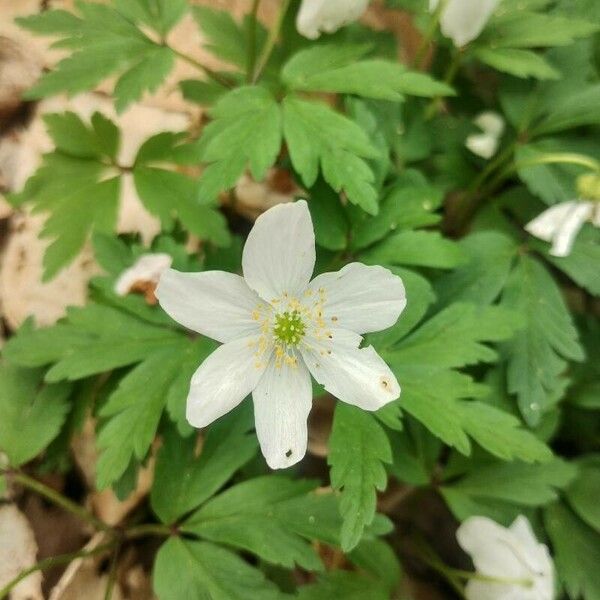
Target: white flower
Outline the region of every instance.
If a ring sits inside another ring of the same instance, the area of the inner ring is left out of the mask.
[[[469,135],[466,140],[466,147],[476,155],[488,160],[495,155],[505,127],[505,122],[501,115],[492,111],[486,111],[481,113],[475,118],[473,122],[483,133]]]
[[[296,24],[298,32],[306,38],[315,39],[319,37],[322,32],[331,33],[348,24],[359,19],[365,11],[370,0],[303,0],[297,16]]]
[[[556,204],[539,215],[525,226],[526,231],[536,237],[552,244],[550,254],[557,257],[565,257],[569,255],[575,240],[580,230],[586,221],[591,221],[594,226],[600,227],[600,203],[588,200],[574,200]]]
[[[163,272],[171,266],[172,259],[169,255],[161,253],[151,253],[143,255],[130,267],[121,273],[115,284],[114,289],[115,293],[120,296],[124,296],[135,290],[144,291],[147,286],[152,287],[152,291],[157,284]]]
[[[483,30],[501,0],[447,0],[443,8],[440,21],[442,33],[447,37],[452,39],[456,47],[462,47],[477,38]],[[434,12],[438,7],[440,0],[430,0],[429,5],[430,12]]]
[[[187,419],[194,427],[204,427],[231,410],[252,392],[257,436],[270,468],[285,468],[303,459],[307,446],[307,418],[313,401],[310,374],[332,394],[343,401],[372,412],[399,397],[400,387],[394,375],[372,346],[360,348],[363,333],[378,331],[393,326],[407,303],[402,280],[383,267],[351,263],[335,273],[324,273],[311,280],[315,259],[315,237],[307,202],[300,201],[273,207],[258,218],[246,241],[242,260],[243,276],[219,271],[183,273],[170,269],[162,275],[156,294],[163,309],[174,319],[186,327],[223,343],[193,374],[187,401]]]
[[[479,516],[466,519],[459,528],[456,535],[459,545],[471,556],[477,573],[484,577],[480,579],[470,579],[465,590],[467,600],[552,600],[554,593],[554,572],[552,560],[547,547],[537,541],[527,518],[519,515],[508,529],[488,518]]]

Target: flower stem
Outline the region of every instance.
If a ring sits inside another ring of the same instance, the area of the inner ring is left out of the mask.
[[[60,555],[43,559],[20,573],[0,590],[0,600],[7,598],[11,591],[23,580],[31,574],[37,571],[43,571],[53,567],[68,564],[78,558],[87,557],[102,553],[112,548],[116,544],[116,539],[103,545],[90,549],[84,549],[74,552]]]
[[[256,61],[256,32],[258,8],[261,0],[253,0],[250,16],[248,33],[247,56],[247,66],[246,79],[247,83],[251,83],[253,79]]]
[[[421,39],[420,43],[412,63],[414,67],[420,70],[423,66],[422,64],[425,58],[428,49],[437,31],[441,17],[441,16],[446,0],[441,0],[433,14],[431,16],[428,27],[424,35]]]
[[[17,472],[12,474],[14,481],[46,498],[49,501],[75,515],[81,519],[90,523],[95,529],[108,532],[115,531],[112,527],[96,517],[84,508],[53,489],[21,472]]]
[[[125,532],[126,539],[133,539],[146,536],[159,536],[166,537],[174,534],[175,532],[170,528],[164,525],[151,523],[149,524],[135,525],[126,529]]]
[[[462,61],[463,54],[460,49],[456,49],[453,54],[452,59],[449,64],[443,80],[446,84],[451,85],[456,77]],[[442,104],[441,96],[437,96],[432,99],[424,114],[424,119],[427,121],[431,120],[439,111]]]
[[[288,9],[290,4],[290,0],[282,0],[281,7],[276,21],[270,30],[265,44],[257,62],[251,81],[252,83],[256,83],[260,78],[268,62],[275,47]]]
[[[232,82],[227,78],[196,60],[192,57],[170,46],[168,46],[177,57],[200,70],[215,82],[227,88],[232,88],[233,86]]]

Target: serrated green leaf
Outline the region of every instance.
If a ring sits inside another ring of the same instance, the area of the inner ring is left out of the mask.
[[[523,318],[524,326],[506,346],[508,389],[510,393],[516,394],[520,410],[528,424],[533,425],[539,423],[542,414],[559,399],[555,392],[565,387],[560,385],[566,368],[566,359],[581,360],[585,357],[578,340],[578,335],[559,289],[550,275],[538,261],[527,256],[522,256],[508,279],[502,299],[502,305],[515,311]]]
[[[372,214],[376,214],[378,210],[376,190],[373,186],[375,179],[374,174],[364,159],[377,156],[377,151],[370,143],[366,135],[360,127],[347,118],[321,103],[304,100],[294,96],[287,96],[283,103],[283,129],[293,167],[300,175],[305,185],[311,188],[317,178],[320,166],[325,180],[337,192],[344,192],[350,201]]]
[[[0,451],[8,456],[10,465],[19,466],[27,462],[39,454],[58,434],[69,410],[67,399],[72,388],[68,384],[44,385],[42,381],[43,371],[17,367],[4,360],[0,364],[0,424]]]
[[[316,243],[326,249],[336,251],[342,250],[346,248],[349,232],[349,223],[338,195],[321,180],[310,191],[311,202],[308,204],[315,231]]]
[[[317,582],[299,587],[297,600],[330,600],[334,598],[342,598],[349,600],[387,600],[389,595],[384,587],[377,581],[367,577],[361,576],[359,574],[340,570],[336,570],[320,576]]]
[[[578,473],[575,466],[559,459],[555,458],[550,461],[540,464],[531,465],[517,462],[493,464],[480,467],[470,471],[467,475],[452,485],[452,488],[477,498],[487,498],[529,506],[545,505],[557,499],[557,490],[566,488]]]
[[[560,78],[560,72],[551,65],[544,57],[537,53],[529,50],[510,48],[492,48],[484,47],[475,50],[475,56],[484,63],[493,68],[499,71],[522,78],[533,77],[540,80],[555,79]]]
[[[396,101],[402,100],[403,94],[430,97],[454,94],[452,88],[446,84],[436,81],[427,74],[409,71],[399,63],[378,59],[367,59],[363,57],[369,47],[361,46],[318,45],[299,51],[285,65],[282,72],[282,80],[290,89],[298,91],[311,91],[353,94],[369,98]]]
[[[580,520],[562,503],[557,503],[544,510],[544,522],[552,544],[559,577],[571,598],[582,598],[586,600],[600,600],[600,571],[597,566],[600,562],[600,537]]]
[[[372,575],[391,592],[397,588],[401,575],[401,566],[394,550],[389,544],[382,540],[378,539],[365,539],[350,553],[349,558],[352,562]]]
[[[336,407],[332,431],[329,441],[328,463],[330,467],[331,484],[334,488],[343,490],[340,506],[343,522],[341,533],[341,544],[345,552],[355,547],[360,540],[365,526],[373,521],[376,505],[376,490],[384,490],[388,481],[383,463],[392,463],[391,449],[384,431],[374,418],[364,411],[338,402]]]
[[[361,260],[369,264],[384,264],[418,266],[440,268],[453,268],[462,262],[465,257],[463,252],[457,243],[449,239],[442,237],[440,233],[432,231],[415,231],[409,230],[399,232],[387,237],[383,241],[360,254]]]
[[[304,496],[314,489],[315,482],[293,481],[280,476],[270,475],[245,481],[227,490],[209,501],[182,524],[183,530],[214,542],[222,543],[249,551],[270,562],[292,569],[295,564],[308,570],[322,570],[321,561],[309,544],[296,534],[278,514],[279,506],[300,496]],[[295,506],[296,510],[303,510],[302,505],[296,501]]]
[[[161,600],[179,600],[190,597],[214,600],[246,600],[250,598],[258,600],[283,600],[284,596],[273,583],[267,580],[261,572],[230,551],[209,542],[194,541],[177,538],[172,538],[160,547],[154,566],[153,581],[154,591]]]
[[[236,89],[221,97],[212,110],[213,121],[204,130],[202,139],[203,161],[209,163],[200,180],[200,197],[211,201],[223,190],[233,187],[247,166],[256,180],[262,180],[268,168],[274,164],[281,147],[281,109],[269,91],[261,86],[245,86]]]
[[[600,455],[591,455],[583,458],[576,462],[579,472],[577,477],[567,489],[565,495],[571,507],[578,516],[590,527],[600,534],[600,506],[597,501],[600,496]]]
[[[164,524],[171,524],[203,503],[221,488],[232,476],[235,472],[255,455],[257,448],[256,436],[248,433],[253,424],[250,413],[243,405],[238,410],[215,423],[210,427],[199,456],[195,455],[196,440],[194,436],[184,439],[175,431],[170,430],[165,434],[163,446],[158,454],[154,482],[151,494],[151,503],[154,511]]]
[[[181,20],[188,8],[187,0],[115,0],[115,6],[120,13],[153,29],[164,36]]]

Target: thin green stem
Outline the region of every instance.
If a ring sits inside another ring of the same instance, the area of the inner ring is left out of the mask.
[[[200,70],[215,82],[225,87],[229,88],[233,88],[232,82],[227,78],[201,63],[192,57],[170,46],[169,47],[177,57]]]
[[[274,24],[270,30],[265,44],[257,62],[251,82],[255,83],[260,79],[276,45],[291,0],[282,0],[280,11]]]
[[[119,540],[113,550],[105,593],[104,600],[111,600],[113,593],[117,577],[118,558],[119,556],[122,543],[122,540]]]
[[[438,5],[435,11],[431,16],[427,30],[421,40],[413,61],[412,65],[418,69],[421,69],[427,51],[430,46],[438,28],[441,16],[446,0],[442,0]]]
[[[35,492],[83,520],[89,522],[95,529],[113,533],[114,529],[81,506],[67,498],[53,489],[21,472],[17,472],[12,474],[14,481]]]
[[[84,549],[74,552],[47,558],[40,561],[20,573],[0,590],[0,600],[7,598],[12,590],[23,580],[31,574],[37,571],[43,571],[54,567],[68,564],[74,560],[99,554],[109,550],[115,545],[116,540],[91,549]]]
[[[164,525],[158,524],[144,524],[140,525],[135,525],[126,529],[125,532],[126,539],[133,539],[146,536],[155,536],[166,537],[171,535],[175,532],[170,528]]]
[[[258,10],[261,0],[253,0],[250,15],[248,35],[247,54],[247,66],[246,79],[247,83],[251,83],[253,79],[254,75],[257,48],[256,47],[256,30]]]
[[[443,80],[446,84],[451,85],[455,78],[462,62],[463,52],[459,49],[455,49],[451,60],[448,66]],[[438,112],[442,104],[442,96],[436,96],[429,104],[424,114],[425,121],[431,120]]]

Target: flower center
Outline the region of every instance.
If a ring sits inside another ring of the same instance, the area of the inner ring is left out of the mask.
[[[294,347],[298,346],[305,334],[305,325],[300,313],[297,309],[280,313],[275,316],[275,323],[273,329],[273,335],[277,341],[287,346]]]

